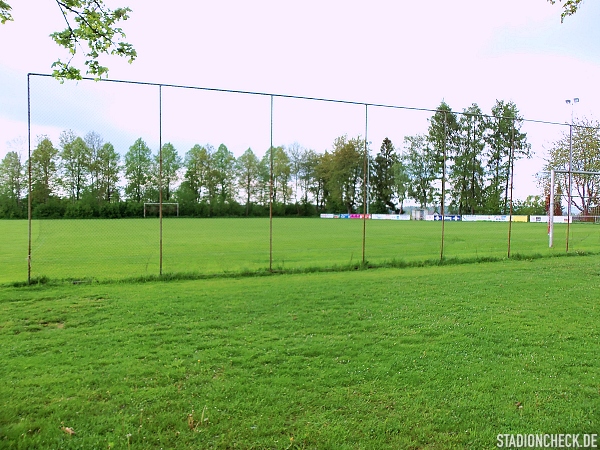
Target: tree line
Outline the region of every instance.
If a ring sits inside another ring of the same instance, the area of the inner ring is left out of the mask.
[[[521,128],[523,121],[514,102],[497,101],[489,114],[484,114],[476,103],[456,114],[444,101],[429,119],[426,133],[405,137],[400,150],[386,137],[374,157],[363,137],[340,136],[322,153],[295,144],[270,148],[259,158],[250,147],[238,158],[225,146],[195,145],[182,158],[171,143],[164,144],[161,152],[153,153],[142,137],[137,139],[123,156],[97,133],[91,132],[82,137],[69,130],[62,132],[57,146],[46,136],[39,136],[31,155],[32,198],[33,216],[39,218],[135,217],[143,215],[143,202],[158,202],[162,174],[162,202],[179,202],[181,215],[206,217],[221,216],[268,216],[271,197],[274,215],[313,215],[323,212],[349,213],[362,212],[365,191],[370,213],[403,212],[405,203],[410,201],[422,208],[439,208],[443,196],[447,211],[463,214],[500,214],[508,212],[510,171],[515,160],[530,157],[530,146]],[[27,161],[22,161],[18,153],[11,150],[0,163],[0,218],[22,218],[27,216]],[[519,204],[531,207],[533,201],[539,207],[539,196]],[[442,178],[446,188],[442,194]]]

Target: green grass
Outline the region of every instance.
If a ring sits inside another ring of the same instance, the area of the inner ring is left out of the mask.
[[[56,220],[34,221],[32,231],[32,278],[87,280],[120,279],[139,276],[155,276],[159,274],[159,231],[157,219],[123,219],[119,220]],[[259,271],[269,268],[269,219],[164,219],[163,244],[163,273],[221,274]],[[362,221],[285,218],[276,218],[273,222],[273,268],[279,270],[301,270],[309,268],[329,268],[360,264],[362,260]],[[422,222],[366,221],[366,259],[372,264],[382,264],[389,261],[410,262],[439,259],[441,246],[441,222]],[[465,259],[506,257],[508,248],[508,223],[460,223],[448,222],[445,226],[444,257]],[[0,283],[27,280],[27,225],[25,221],[0,221],[0,263],[4,270],[0,272]],[[545,224],[514,223],[512,229],[511,253],[526,255],[549,255],[565,253],[565,226],[556,226],[556,247],[549,250]],[[570,249],[575,251],[600,252],[600,228],[592,224],[573,224],[571,228]]]
[[[434,449],[495,448],[498,433],[597,433],[600,429],[600,306],[600,261],[596,255],[433,267],[170,282],[40,286],[0,289],[0,448],[106,448],[132,449],[181,448]],[[60,427],[71,427],[77,434],[69,437]]]

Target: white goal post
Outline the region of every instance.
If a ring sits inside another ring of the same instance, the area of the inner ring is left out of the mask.
[[[600,176],[600,172],[588,171],[557,170],[553,169],[551,171],[550,184],[549,215],[548,231],[549,241],[549,247],[553,248],[554,222],[554,209],[555,197],[554,193],[555,183],[555,173],[569,174],[569,204],[567,222],[568,227],[572,220],[570,204],[571,205],[570,179],[573,174],[586,175],[595,175]],[[568,249],[568,232],[567,234],[567,251]]]
[[[146,218],[147,216],[147,210],[149,206],[155,206],[159,208],[161,207],[161,203],[149,202],[145,202],[144,204],[143,217]],[[167,205],[175,205],[176,207],[176,216],[179,217],[179,203],[174,203],[172,202],[168,203],[162,202],[163,210],[164,212],[164,206]]]

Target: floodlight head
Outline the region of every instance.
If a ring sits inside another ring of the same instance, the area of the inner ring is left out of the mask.
[[[578,103],[579,102],[579,98],[574,98],[574,103]]]
[[[566,99],[568,100],[565,100],[566,104],[571,104],[571,100],[570,99]]]

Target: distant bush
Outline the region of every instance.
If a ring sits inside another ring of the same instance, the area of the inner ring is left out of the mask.
[[[79,202],[68,204],[65,210],[63,218],[76,219],[88,219],[94,217],[94,212],[91,206],[85,203]]]
[[[32,217],[35,219],[59,219],[64,217],[66,209],[66,205],[65,202],[57,198],[51,197],[46,203],[42,203],[35,206],[32,211]]]

